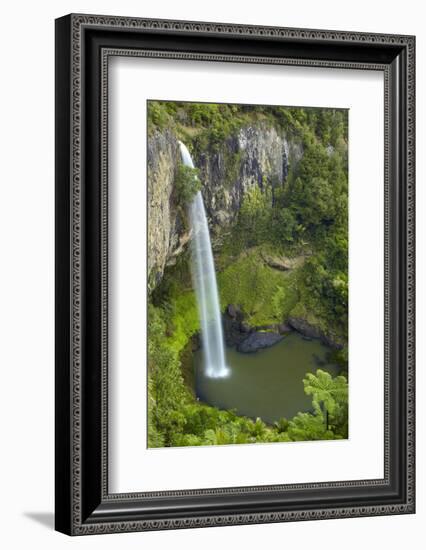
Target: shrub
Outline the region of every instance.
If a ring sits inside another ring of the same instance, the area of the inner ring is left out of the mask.
[[[182,205],[186,205],[191,202],[197,192],[201,190],[201,183],[198,177],[198,170],[194,168],[181,164],[180,164],[178,168],[174,183],[178,202]]]

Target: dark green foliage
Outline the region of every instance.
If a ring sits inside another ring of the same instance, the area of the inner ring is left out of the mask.
[[[306,147],[304,154],[293,176],[286,184],[273,186],[266,181],[261,187],[254,187],[245,194],[242,206],[239,212],[238,221],[232,236],[234,251],[242,251],[247,248],[268,243],[278,248],[285,249],[299,248],[308,239],[317,250],[326,251],[329,266],[335,266],[342,270],[347,270],[347,171],[345,159],[337,152],[329,153],[321,143],[316,142]]]
[[[318,407],[315,407],[315,414],[299,412],[289,423],[288,434],[291,441],[302,441],[323,440],[336,439],[335,434],[330,430],[326,428],[324,417],[321,411]]]
[[[315,375],[309,372],[303,381],[305,393],[312,396],[314,407],[316,411],[320,410],[326,426],[326,430],[332,429],[335,434],[342,437],[347,437],[348,425],[348,418],[347,414],[348,408],[348,388],[347,379],[343,376],[332,377],[328,372],[318,369]]]
[[[182,164],[179,164],[175,180],[174,185],[177,195],[177,202],[182,205],[187,205],[201,188],[201,184],[198,175],[198,170]]]
[[[241,127],[248,124],[265,123],[284,131],[292,138],[298,138],[306,145],[319,141],[326,146],[330,145],[335,148],[345,148],[348,130],[348,111],[340,109],[327,109],[273,106],[184,102],[148,101],[148,128],[162,129],[166,126],[175,129],[179,135],[194,136],[190,129],[197,129],[197,137],[202,136],[201,140],[204,145],[218,143],[228,138]]]
[[[346,378],[342,376],[333,377],[328,373],[318,369],[316,374],[308,373],[303,381],[306,394],[312,396],[313,413],[299,413],[289,422],[288,435],[294,441],[334,439],[343,439],[348,437],[348,386]]]
[[[289,422],[286,418],[282,418],[280,419],[274,423],[274,425],[279,433],[282,433],[287,431],[289,426]]]
[[[179,416],[176,409],[178,404],[186,403],[188,397],[188,393],[183,384],[178,352],[169,345],[166,338],[166,324],[162,311],[150,305],[148,312],[149,323],[148,346],[148,371],[149,375],[148,392],[148,411],[150,419],[150,428],[148,436],[148,446],[157,446],[156,442],[167,442],[179,421]]]
[[[150,101],[148,111],[148,124],[159,129],[163,129],[169,121],[169,117],[167,112],[164,108],[161,102],[154,101]]]
[[[338,245],[335,238],[324,239],[324,250],[309,258],[305,263],[299,274],[299,286],[302,290],[305,306],[317,312],[324,320],[333,325],[340,334],[347,337],[348,280],[347,263],[347,238],[342,237]]]
[[[289,245],[297,240],[304,232],[304,227],[298,222],[294,213],[288,208],[276,208],[272,211],[269,228],[271,233],[276,241],[280,243]]]
[[[347,178],[341,158],[336,154],[329,155],[323,145],[317,143],[306,148],[303,157],[298,166],[295,179],[290,184],[286,194],[288,206],[296,217],[299,223],[306,227],[314,239],[321,240],[326,236],[328,228],[332,225],[343,225],[347,219]]]
[[[264,192],[257,186],[249,190],[244,197],[243,203],[239,212],[238,224],[236,233],[241,239],[239,245],[242,250],[268,241],[269,237],[270,223],[272,207],[272,194],[268,187]]]
[[[329,362],[334,363],[340,365],[342,369],[342,373],[347,375],[348,369],[348,347],[346,344],[342,349],[336,350],[332,350],[329,354],[328,358]]]
[[[270,244],[279,249],[291,249],[291,245],[297,241],[304,231],[303,225],[298,221],[296,216],[291,209],[282,206],[280,196],[282,190],[273,188],[265,182],[263,191],[258,187],[254,187],[245,194],[242,206],[239,212],[238,221],[232,235],[233,251],[239,252],[251,247],[266,244]]]

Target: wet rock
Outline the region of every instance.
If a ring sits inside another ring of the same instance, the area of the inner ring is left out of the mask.
[[[312,325],[307,321],[305,319],[301,318],[290,317],[288,320],[288,324],[295,330],[301,334],[304,339],[309,340],[314,339],[318,339],[326,345],[334,349],[339,350],[343,348],[343,345],[330,336],[326,334],[318,328]]]
[[[211,232],[215,235],[227,230],[236,220],[245,195],[256,186],[263,190],[265,181],[274,185],[282,185],[287,178],[290,159],[289,146],[286,136],[275,128],[266,123],[260,123],[255,127],[250,125],[240,128],[238,132],[229,135],[218,147],[206,149],[194,158],[194,163],[200,170],[200,179],[203,187],[202,192],[207,213],[212,222]]]
[[[265,332],[252,332],[249,336],[242,341],[237,347],[237,351],[244,353],[252,353],[256,352],[260,349],[268,348],[283,340],[283,336],[275,333]]]
[[[238,307],[232,304],[229,304],[226,309],[227,314],[228,314],[231,319],[235,319],[237,318],[238,310],[239,312]]]
[[[301,318],[290,317],[288,320],[288,324],[295,330],[305,337],[310,338],[320,338],[322,333],[319,329],[311,325],[305,320]]]
[[[266,254],[262,252],[262,258],[265,263],[270,267],[277,270],[282,271],[289,271],[301,266],[302,266],[305,261],[306,257],[303,255],[292,258],[282,256],[272,255]]]
[[[252,331],[252,329],[247,323],[243,322],[241,322],[240,325],[240,332],[244,333],[248,333]]]
[[[237,319],[232,319],[228,314],[224,314],[222,320],[226,345],[230,347],[235,347],[239,345],[247,336],[251,329],[249,326]]]
[[[178,144],[176,138],[169,130],[162,132],[155,132],[148,141],[147,159],[148,169],[148,215],[149,219],[147,240],[148,252],[148,289],[150,293],[161,281],[165,267],[174,263],[177,255],[183,251],[188,241],[184,236],[184,229],[180,214],[172,201],[175,175],[179,160]]]
[[[191,348],[192,352],[195,352],[201,349],[201,338],[199,334],[194,334],[191,339]]]
[[[293,329],[292,328],[289,324],[285,323],[283,323],[277,325],[277,329],[279,334],[286,334],[292,332]]]

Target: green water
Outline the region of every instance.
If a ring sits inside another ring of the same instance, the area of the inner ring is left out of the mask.
[[[237,414],[254,418],[259,417],[267,423],[272,423],[282,417],[290,419],[300,411],[310,411],[312,407],[311,397],[304,394],[303,379],[307,372],[314,372],[319,368],[327,371],[334,376],[339,373],[339,368],[335,365],[328,363],[326,357],[329,349],[316,340],[308,341],[294,332],[272,347],[253,354],[242,354],[231,348],[226,349],[226,358],[230,371],[229,378],[209,378],[205,376],[202,361],[202,350],[194,353],[194,360],[197,397],[203,402],[221,409],[235,409]]]

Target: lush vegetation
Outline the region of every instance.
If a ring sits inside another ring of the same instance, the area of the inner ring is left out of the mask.
[[[292,419],[281,418],[273,425],[268,425],[259,418],[255,420],[238,416],[232,411],[222,411],[196,401],[190,391],[185,386],[179,359],[181,339],[167,336],[170,332],[162,310],[151,305],[149,312],[150,321],[149,340],[149,411],[148,445],[152,447],[267,442],[336,439],[347,438],[348,422],[347,413],[348,391],[347,379],[343,376],[334,377],[318,368],[316,374],[308,373],[303,381],[305,393],[312,396],[312,412],[301,412]]]
[[[264,181],[246,193],[234,225],[223,237],[215,257],[222,309],[231,303],[238,304],[244,312],[247,322],[253,326],[281,323],[290,316],[303,318],[343,345],[343,349],[334,353],[334,360],[340,364],[342,375],[334,377],[322,370],[307,374],[300,382],[312,400],[311,410],[299,412],[293,419],[280,419],[272,426],[260,420],[237,416],[235,412],[219,410],[197,401],[191,386],[185,354],[191,354],[191,339],[199,330],[199,320],[191,280],[187,252],[180,256],[177,265],[166,270],[162,281],[150,297],[149,312],[149,330],[148,445],[152,447],[330,439],[346,438],[348,433],[347,329],[348,287],[348,250],[347,113],[342,110],[167,102],[149,102],[148,132],[169,130],[188,145],[195,159],[207,152],[222,151],[227,169],[226,185],[231,185],[238,177],[241,159],[240,153],[230,154],[226,142],[244,126],[271,125],[299,145],[303,154],[297,162],[291,163],[284,181]],[[182,207],[200,188],[198,172],[181,166],[175,181],[176,203]],[[296,267],[288,271],[275,269],[268,264],[267,257],[290,258]]]
[[[262,262],[261,251],[257,248],[239,257],[237,261],[233,262],[218,274],[218,282],[220,289],[221,304],[223,309],[230,303],[237,303],[245,313],[247,322],[253,326],[266,325],[280,322],[289,315],[298,300],[298,293],[296,283],[296,278],[293,273],[274,270]]]
[[[182,164],[181,163],[178,167],[174,183],[177,196],[177,202],[179,205],[186,206],[197,192],[201,189],[201,184],[198,175],[198,170]]]

